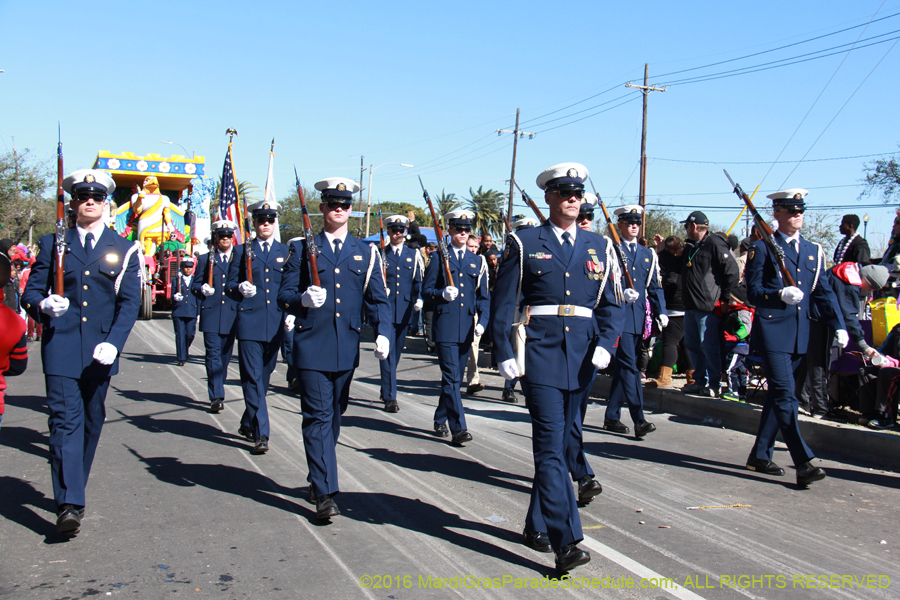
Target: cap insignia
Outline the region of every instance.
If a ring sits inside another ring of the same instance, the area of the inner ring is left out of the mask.
[[[800,193],[796,193],[793,197],[794,200],[802,200],[803,198],[801,194]]]
[[[345,191],[346,189],[346,185],[343,183],[338,183],[337,188],[336,186],[337,191]]]
[[[84,182],[87,183],[91,183],[95,182],[95,179],[93,175],[91,174],[87,174],[84,179]]]
[[[567,172],[567,176],[569,177],[573,177],[573,178],[578,176],[578,171],[574,168],[570,168]]]
[[[637,209],[633,208],[634,209],[631,209],[630,213],[632,214],[636,214],[638,212]]]
[[[262,207],[264,210],[268,210],[270,207],[271,206],[267,203],[262,206]]]

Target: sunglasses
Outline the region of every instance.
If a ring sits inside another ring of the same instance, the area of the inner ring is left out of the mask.
[[[103,194],[85,193],[83,194],[79,194],[72,199],[78,203],[82,203],[92,200],[96,203],[104,202],[107,196]]]
[[[453,229],[459,233],[470,233],[471,231],[471,227],[459,226],[457,227],[453,227]]]
[[[556,191],[559,196],[564,199],[572,199],[570,198],[582,199],[584,196],[584,191],[576,189],[558,189]]]
[[[267,223],[274,224],[276,220],[276,216],[259,216],[255,217],[255,221],[260,224]]]
[[[785,208],[780,209],[792,215],[802,214],[805,212],[805,208],[790,208],[792,209]]]
[[[405,233],[406,230],[405,227],[389,227],[388,230],[389,233]]]
[[[593,221],[594,217],[595,216],[591,213],[588,213],[584,214],[580,214],[578,218],[578,220],[584,220]]]
[[[352,206],[352,202],[345,202],[334,200],[328,200],[326,203],[329,209],[334,210],[340,208],[345,211],[349,211]]]
[[[233,233],[219,233],[217,234],[216,234],[218,238],[233,238]]]

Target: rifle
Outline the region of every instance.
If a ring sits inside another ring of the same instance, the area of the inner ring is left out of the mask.
[[[441,257],[448,286],[454,286],[454,283],[449,261],[449,253],[439,221],[431,199],[419,175],[420,184],[423,190],[424,197],[429,207],[433,220],[433,225]]]
[[[795,287],[795,283],[791,275],[784,262],[785,255],[783,249],[777,243],[774,237],[774,233],[771,228],[758,212],[749,196],[744,192],[740,185],[734,182],[726,170],[723,170],[730,183],[732,184],[734,193],[743,200],[750,212],[759,230],[763,235],[763,239],[775,255],[776,261],[783,278],[788,286]]]
[[[512,232],[512,230],[509,219],[508,219],[503,210],[500,211],[500,216],[501,220],[505,226],[507,231],[508,232]]]
[[[525,201],[532,209],[542,224],[547,220],[545,218],[536,204],[531,198],[518,184],[514,179],[513,182],[522,195]]]
[[[182,278],[180,270],[180,265],[183,253],[182,249],[177,250],[177,255],[176,274],[178,281],[177,293],[182,295]]]
[[[208,262],[207,264],[208,268],[207,283],[209,287],[214,287],[213,283],[214,279],[214,266],[216,247],[215,234],[211,234],[210,239],[208,253]]]
[[[245,205],[244,228],[244,250],[246,274],[247,276],[246,281],[252,285],[253,284],[252,269],[252,262],[253,256],[252,241],[250,237],[250,226],[249,219],[246,215],[246,205]]]
[[[614,246],[616,254],[621,264],[626,282],[626,286],[631,289],[635,289],[628,267],[628,262],[627,258],[622,251],[620,238],[616,227],[612,222],[611,218],[607,209],[600,196],[597,192],[591,179],[590,181],[594,194],[598,197],[598,202],[601,207],[608,225],[611,235],[614,241]]]
[[[315,242],[312,230],[311,224],[303,190],[297,173],[296,166],[294,166],[296,183],[301,207],[307,251],[311,274],[312,284],[320,288],[320,282],[317,265],[318,248]]]
[[[382,267],[383,277],[386,285],[387,285],[386,270],[386,248],[384,238],[384,231],[382,211],[379,200],[378,207],[379,228],[380,234],[380,247]]]
[[[58,173],[57,206],[56,237],[55,243],[56,253],[56,269],[54,285],[54,295],[64,296],[64,269],[66,246],[66,218],[65,195],[63,188],[64,167],[63,166],[63,155],[61,139],[61,128],[58,124],[59,141],[58,144]]]

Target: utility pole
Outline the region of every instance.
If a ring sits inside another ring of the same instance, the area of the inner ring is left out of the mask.
[[[653,91],[666,91],[667,86],[659,87],[649,86],[648,82],[649,72],[649,64],[645,62],[644,77],[644,82],[643,86],[635,85],[630,82],[626,83],[626,87],[640,89],[643,95],[643,111],[642,128],[641,151],[640,174],[639,204],[643,210],[641,229],[641,236],[645,236],[646,212],[646,173],[647,165],[646,146],[648,94]]]
[[[361,160],[359,185],[360,189],[359,198],[359,209],[361,214],[362,203],[363,180],[365,168],[364,165],[364,157],[362,154],[360,157]],[[362,227],[362,216],[360,213],[360,217],[358,219],[358,233],[361,233]]]
[[[508,200],[507,218],[512,220],[515,178],[515,171],[517,148],[517,142],[519,138],[528,135],[529,139],[533,139],[535,133],[527,132],[523,132],[519,130],[520,113],[520,109],[517,108],[515,128],[512,131],[503,129],[497,129],[498,136],[504,133],[513,133],[514,141],[509,193]]]

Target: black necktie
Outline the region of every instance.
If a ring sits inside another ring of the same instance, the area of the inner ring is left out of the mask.
[[[571,237],[569,232],[564,232],[562,235],[563,242],[562,247],[566,263],[567,265],[570,260],[572,256],[573,252],[573,247],[570,240]]]
[[[268,258],[269,248],[269,244],[267,241],[263,242],[262,241],[261,247],[262,245],[263,258]]]
[[[791,240],[789,244],[792,252],[795,259],[798,257],[797,245],[797,241],[795,240]]]
[[[341,248],[341,240],[337,239],[333,240],[335,258],[338,258],[340,254]]]
[[[85,255],[88,259],[90,257],[93,246],[94,235],[89,231],[85,236],[84,245]]]

